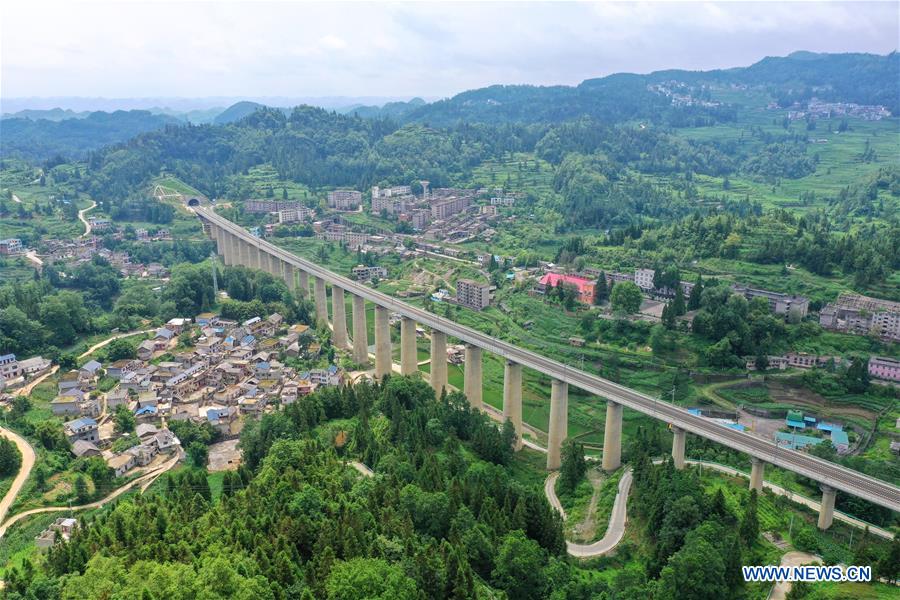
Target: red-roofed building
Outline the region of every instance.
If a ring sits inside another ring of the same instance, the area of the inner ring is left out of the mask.
[[[562,284],[574,287],[578,290],[578,299],[581,303],[588,304],[592,304],[594,295],[595,282],[591,280],[578,276],[551,272],[544,275],[538,284],[535,289],[540,293],[546,293],[549,288]]]

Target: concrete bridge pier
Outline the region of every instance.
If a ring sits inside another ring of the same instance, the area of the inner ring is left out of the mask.
[[[328,323],[328,315],[327,302],[326,285],[325,280],[319,277],[314,277],[314,295],[317,321]]]
[[[248,242],[244,242],[238,239],[237,243],[239,248],[239,257],[237,263],[244,266],[248,268],[252,268],[253,264],[251,261],[251,247]]]
[[[433,329],[431,333],[430,379],[430,383],[436,394],[439,397],[448,382],[447,353],[447,337],[445,333]]]
[[[269,267],[268,270],[271,275],[278,279],[282,279],[283,275],[281,265],[281,260],[272,254],[266,253],[268,258]]]
[[[238,238],[225,232],[222,232],[222,246],[224,261],[225,265],[230,266],[239,264],[241,260],[240,254],[241,244]]]
[[[673,425],[672,427],[673,435],[673,440],[672,455],[675,468],[679,470],[683,470],[685,466],[685,431]]]
[[[522,366],[512,361],[507,360],[505,365],[504,380],[503,412],[504,420],[510,420],[514,428],[516,435],[516,439],[513,446],[516,451],[521,450],[523,444],[522,405]]]
[[[391,373],[392,368],[391,343],[389,321],[389,312],[387,308],[379,306],[375,306],[375,373],[377,378],[381,378]]]
[[[412,318],[404,317],[401,320],[400,348],[401,360],[401,375],[411,375],[417,372],[417,366],[418,360],[416,338],[416,322]]]
[[[334,347],[341,349],[349,349],[346,316],[346,308],[343,289],[336,286],[332,286],[332,307],[333,335]]]
[[[253,268],[260,270],[264,270],[263,257],[263,253],[259,246],[251,245],[251,257]]]
[[[602,458],[602,469],[608,472],[614,471],[621,466],[621,450],[622,420],[623,408],[621,404],[611,401],[607,401],[607,405]]]
[[[353,295],[352,313],[353,321],[353,358],[354,362],[360,365],[365,365],[369,363],[368,352],[368,337],[366,317],[365,301],[361,296]]]
[[[307,272],[299,269],[298,273],[299,287],[299,294],[302,299],[307,299],[309,296],[309,276]]]
[[[562,444],[567,436],[568,383],[553,378],[551,386],[551,399],[548,444],[547,470],[556,470],[560,468]]]
[[[762,492],[763,488],[763,484],[765,463],[760,459],[752,456],[751,461],[751,470],[750,483],[749,485],[751,490],[757,490],[757,492]]]
[[[465,349],[464,378],[464,393],[468,400],[471,407],[476,410],[481,410],[483,407],[483,387],[482,364],[482,349],[472,344],[467,344]]]
[[[832,525],[834,512],[834,508],[836,497],[836,490],[829,486],[823,484],[819,487],[822,491],[822,497],[820,510],[817,525],[820,530],[826,530]]]
[[[297,288],[295,274],[295,270],[293,265],[287,262],[282,262],[283,272],[284,281],[288,288],[291,293],[295,293]]]

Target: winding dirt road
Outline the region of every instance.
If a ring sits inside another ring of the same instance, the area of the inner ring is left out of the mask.
[[[101,507],[136,486],[147,483],[150,479],[150,483],[162,474],[176,465],[181,457],[177,455],[165,463],[153,469],[115,490],[103,499],[79,506],[62,506],[44,507],[27,510],[14,515],[0,525],[0,539],[4,536],[9,527],[30,515],[54,512],[77,511]],[[149,486],[149,484],[141,490]]]
[[[632,482],[632,472],[629,467],[623,474],[619,482],[618,489],[610,516],[608,527],[604,536],[599,540],[590,544],[578,544],[566,541],[567,551],[569,555],[581,558],[587,558],[605,555],[615,549],[624,536],[627,519],[627,498]],[[566,514],[555,492],[555,484],[560,472],[556,471],[550,474],[545,481],[544,491],[547,498],[552,507],[558,511],[565,521]]]
[[[567,541],[567,550],[570,555],[582,558],[596,557],[609,553],[616,547],[623,537],[627,520],[626,501],[632,482],[632,473],[629,467],[620,480],[607,532],[602,539],[591,544],[577,544]],[[784,496],[816,511],[820,510],[820,502],[795,493],[769,481],[763,481],[764,487],[776,495]],[[884,529],[867,523],[839,511],[834,511],[834,518],[862,529],[869,528],[870,533],[889,540],[893,539],[893,533]],[[555,483],[560,473],[552,472],[545,481],[544,490],[545,496],[552,507],[559,512],[565,521],[566,514],[555,492]],[[724,474],[749,479],[749,474],[727,466],[699,460],[685,460],[687,464],[715,470]],[[654,460],[654,464],[659,464],[662,460]]]
[[[0,436],[8,439],[14,442],[22,455],[22,459],[19,471],[6,494],[0,503],[0,523],[2,523],[20,490],[24,485],[34,465],[36,456],[33,449],[24,438],[13,432],[4,428],[0,428]]]
[[[84,352],[77,358],[85,358],[97,350],[107,345],[113,341],[118,339],[135,336],[135,335],[153,333],[155,329],[150,329],[146,330],[141,330],[122,333],[114,335],[99,342],[90,347]]]
[[[91,210],[97,206],[96,202],[92,200],[92,204],[88,207],[79,211],[78,214],[78,219],[83,223],[85,227],[85,232],[79,237],[83,238],[87,237],[91,232],[91,226],[89,222],[85,219],[84,215]]]

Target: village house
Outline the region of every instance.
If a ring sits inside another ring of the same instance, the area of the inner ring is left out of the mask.
[[[157,454],[159,449],[154,445],[142,443],[124,451],[134,457],[134,465],[142,467],[149,465]]]
[[[235,432],[233,426],[238,414],[238,408],[231,406],[227,407],[208,407],[206,413],[208,422],[223,435],[229,436]]]
[[[76,440],[72,445],[72,452],[77,458],[84,457],[98,456],[102,453],[95,444],[91,442],[83,440]]]
[[[110,364],[106,369],[106,375],[120,381],[124,374],[129,372],[133,372],[141,368],[143,361],[131,359],[121,359]]]
[[[62,517],[56,519],[48,528],[35,538],[35,545],[42,550],[48,548],[58,541],[68,541],[78,525],[78,521],[73,518]]]
[[[102,364],[95,360],[90,360],[82,366],[79,370],[79,376],[83,379],[97,378],[99,372],[102,368]]]
[[[139,344],[136,352],[139,359],[143,361],[147,361],[151,359],[153,355],[156,350],[156,343],[152,340],[145,340]]]
[[[135,464],[135,459],[134,455],[126,452],[109,457],[106,462],[108,467],[114,471],[115,477],[123,477]]]
[[[50,403],[51,410],[54,415],[59,416],[80,415],[80,399],[72,396],[63,396],[61,395],[54,398]]]
[[[95,443],[99,441],[98,423],[92,418],[82,418],[64,423],[64,431],[69,441],[73,443],[78,440],[82,440]]]
[[[26,359],[18,362],[18,366],[21,373],[26,378],[35,376],[47,370],[51,367],[52,363],[50,360],[38,356],[32,358]]]

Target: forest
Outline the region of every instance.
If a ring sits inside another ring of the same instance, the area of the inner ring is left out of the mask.
[[[171,474],[147,494],[126,498],[94,518],[87,518],[68,543],[55,545],[40,563],[27,562],[7,573],[7,598],[192,598],[472,598],[503,591],[508,598],[608,598],[699,599],[743,596],[745,592],[739,565],[765,561],[755,495],[737,511],[726,503],[721,491],[709,493],[698,483],[696,471],[676,471],[670,463],[650,464],[662,440],[641,430],[627,449],[635,470],[634,524],[647,544],[610,579],[566,558],[560,518],[539,492],[523,485],[512,475],[511,428],[497,429],[485,414],[472,410],[459,392],[436,397],[429,385],[417,379],[390,376],[384,382],[325,389],[247,427],[240,437],[247,463],[226,475],[221,492],[214,497],[205,473],[188,467]],[[859,549],[881,577],[897,578],[900,546],[876,547],[863,542]],[[355,459],[373,467],[375,476],[365,478],[346,464]]]

